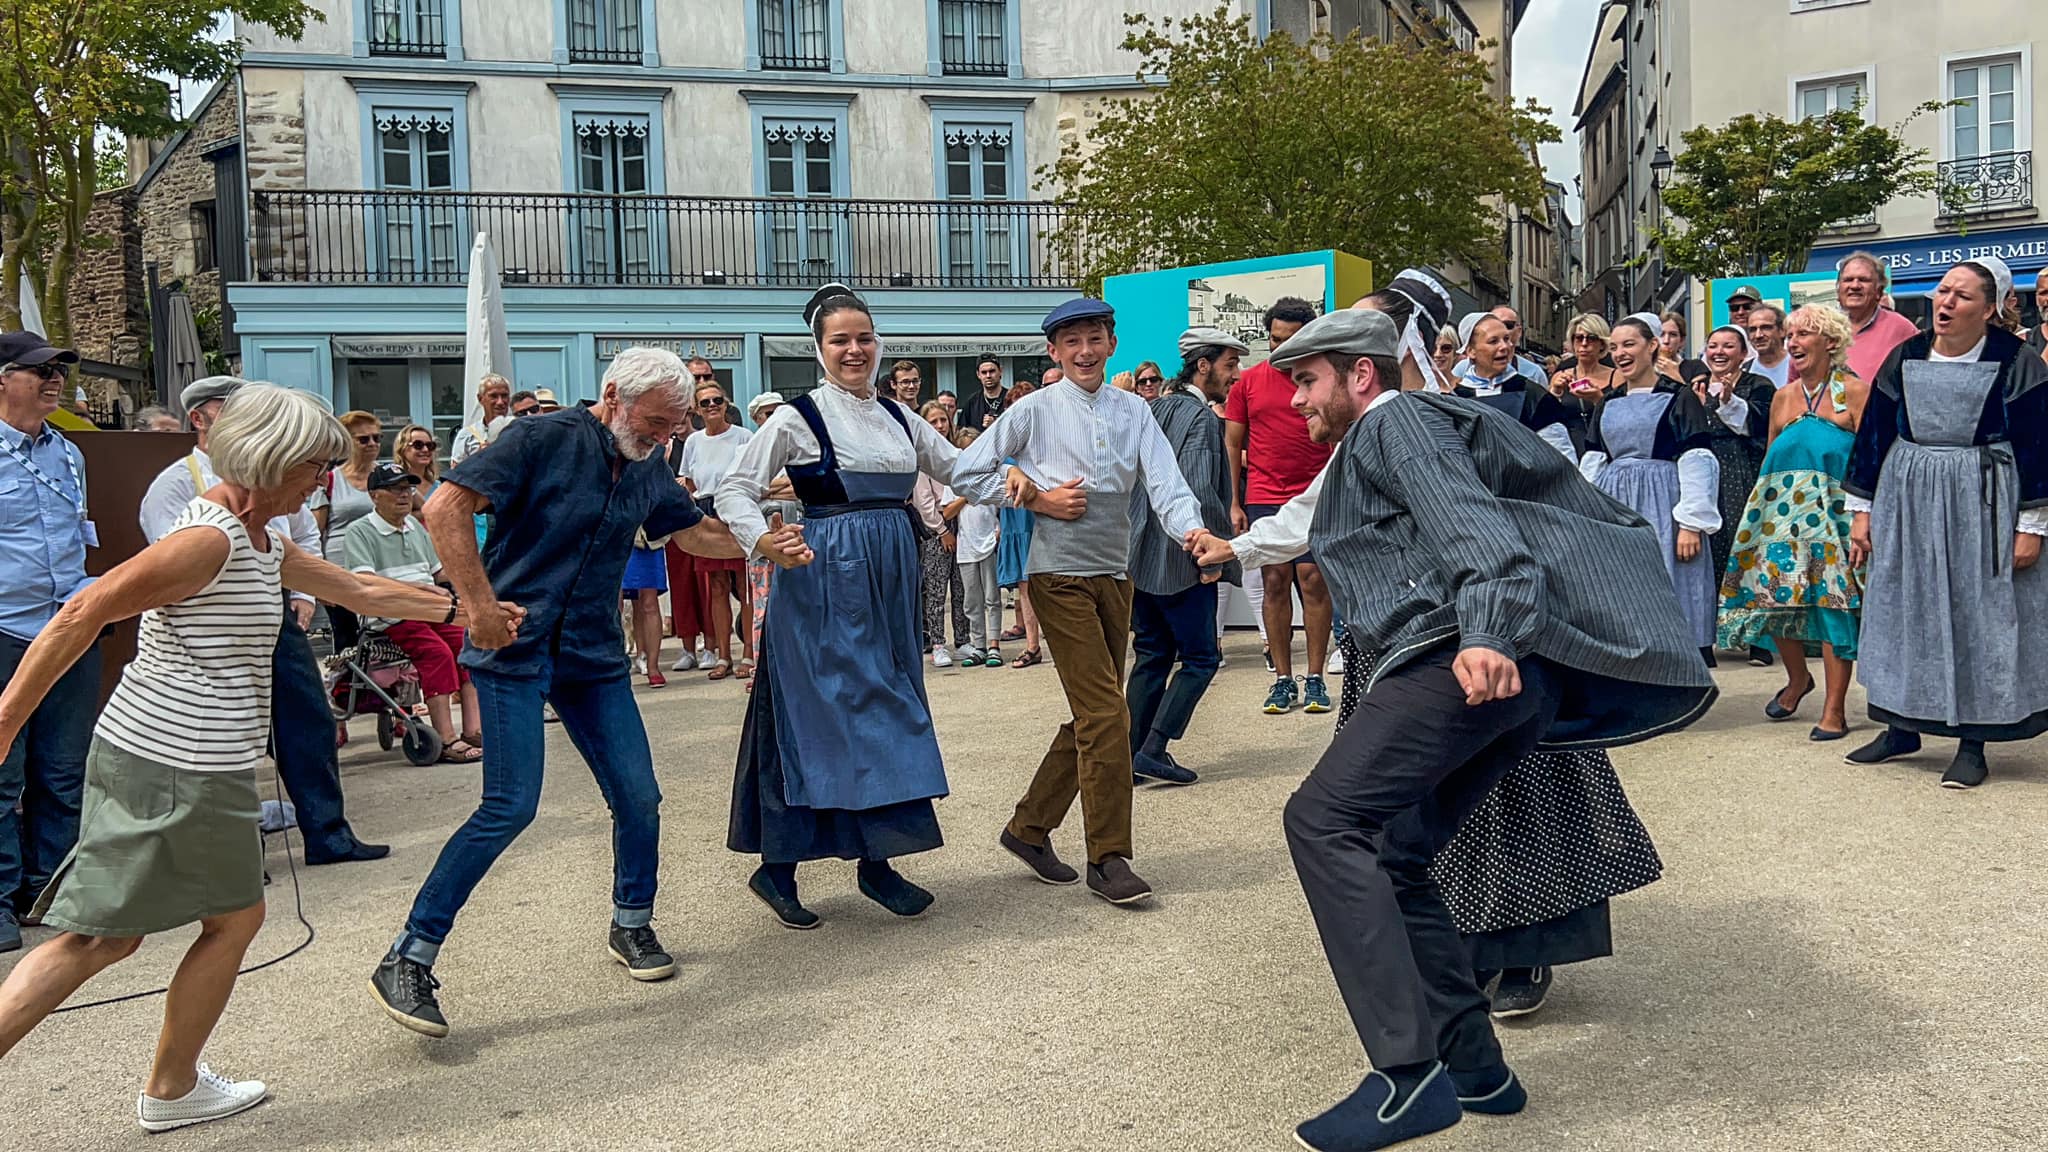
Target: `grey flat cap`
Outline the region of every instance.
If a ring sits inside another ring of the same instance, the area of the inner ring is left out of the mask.
[[[1188,328],[1179,338],[1178,349],[1183,361],[1200,348],[1213,346],[1236,351],[1241,354],[1250,352],[1248,345],[1221,329],[1209,326]]]
[[[1330,353],[1357,356],[1377,356],[1391,359],[1398,356],[1399,333],[1390,317],[1380,311],[1348,310],[1330,311],[1305,325],[1272,356],[1271,361],[1279,370],[1315,355]]]
[[[241,378],[229,376],[209,376],[197,379],[185,387],[180,394],[180,406],[186,413],[209,400],[224,399],[249,382]]]

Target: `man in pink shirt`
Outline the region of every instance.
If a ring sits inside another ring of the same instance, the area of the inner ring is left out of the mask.
[[[1882,306],[1889,279],[1884,264],[1871,253],[1857,250],[1839,263],[1836,289],[1838,304],[1851,322],[1855,337],[1848,354],[1849,369],[1862,381],[1870,381],[1896,347],[1917,333],[1916,325],[1897,312]]]
[[[1311,440],[1305,417],[1293,407],[1296,388],[1289,376],[1264,362],[1244,372],[1225,400],[1225,447],[1231,491],[1231,518],[1237,532],[1272,514],[1308,488],[1330,458],[1332,447]],[[1324,680],[1334,615],[1330,594],[1311,554],[1290,563],[1264,567],[1256,582],[1263,589],[1263,602],[1254,605],[1261,612],[1275,682],[1261,708],[1267,714],[1284,714],[1300,704],[1309,713],[1329,712],[1333,707]],[[1317,307],[1304,300],[1283,296],[1264,317],[1271,348],[1275,352],[1302,327],[1317,317]],[[1308,661],[1304,678],[1297,688],[1292,667],[1293,593],[1298,591],[1303,605]],[[1247,572],[1247,589],[1256,584]]]

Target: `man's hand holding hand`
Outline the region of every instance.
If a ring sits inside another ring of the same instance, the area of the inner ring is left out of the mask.
[[[786,525],[780,513],[771,515],[769,532],[759,538],[756,546],[761,555],[779,567],[789,569],[803,566],[812,562],[814,555],[810,547],[804,542],[802,525]]]

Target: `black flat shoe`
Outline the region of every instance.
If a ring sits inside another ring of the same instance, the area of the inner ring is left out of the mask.
[[[1753,645],[1748,648],[1748,663],[1754,667],[1771,667],[1775,661],[1771,651],[1760,646]]]
[[[1831,731],[1816,725],[1811,730],[1809,734],[1809,740],[1813,742],[1831,742],[1845,738],[1848,734],[1848,730]]]
[[[1774,721],[1782,721],[1793,717],[1805,698],[1815,689],[1817,682],[1811,678],[1807,687],[1796,697],[1794,703],[1788,708],[1780,703],[1783,693],[1782,689],[1771,697],[1764,708],[1765,716]]]
[[[785,896],[776,889],[763,870],[758,870],[749,878],[748,889],[767,906],[783,926],[796,930],[807,930],[817,928],[823,919],[803,906],[794,895]]]
[[[863,861],[857,869],[857,885],[860,892],[898,917],[915,918],[924,914],[935,901],[930,892],[904,878],[886,863]]]
[[[1950,767],[1941,779],[1941,787],[1949,789],[1972,789],[1982,784],[1988,778],[1988,766],[1981,747],[1965,743],[1958,751]]]
[[[1851,764],[1866,765],[1882,763],[1891,759],[1920,752],[1921,739],[1918,733],[1888,727],[1885,731],[1864,745],[1846,755],[1844,761]]]
[[[390,854],[390,847],[386,845],[369,844],[356,840],[348,850],[337,854],[319,854],[307,853],[305,861],[308,866],[319,866],[350,862],[370,861],[384,858]]]

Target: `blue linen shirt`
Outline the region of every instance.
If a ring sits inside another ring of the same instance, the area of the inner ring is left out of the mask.
[[[493,527],[483,550],[484,565],[498,599],[521,604],[529,613],[514,643],[495,652],[466,647],[460,662],[471,669],[506,676],[537,677],[552,674],[552,681],[624,675],[628,670],[618,605],[624,572],[637,529],[644,525],[651,537],[694,527],[703,516],[659,456],[624,462],[611,434],[587,409],[576,407],[512,422],[494,443],[452,467],[444,480],[484,496],[493,513]],[[614,462],[622,463],[616,480],[611,477]]]
[[[13,451],[0,450],[0,632],[24,641],[32,641],[66,602],[92,581],[85,574],[86,522],[83,512],[86,494],[74,477],[84,478],[84,462],[77,448],[47,423],[34,438],[0,421],[0,442]],[[61,489],[61,494],[31,473],[14,455],[25,454]]]

